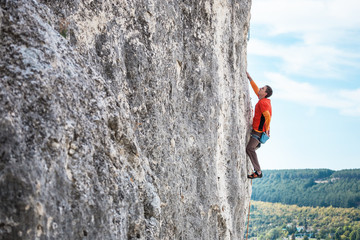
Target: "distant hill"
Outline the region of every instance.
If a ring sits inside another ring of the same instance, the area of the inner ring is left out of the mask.
[[[349,208],[353,207],[360,208],[360,169],[355,169],[335,171],[327,169],[302,169],[300,170],[263,170],[264,178],[253,180],[253,185],[252,200],[276,203],[293,204],[300,206],[325,207],[329,206],[338,207]]]

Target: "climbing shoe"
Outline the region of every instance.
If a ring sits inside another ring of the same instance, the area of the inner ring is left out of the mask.
[[[249,179],[259,178],[263,178],[261,177],[263,176],[261,172],[259,175],[256,171],[252,174],[247,176]]]

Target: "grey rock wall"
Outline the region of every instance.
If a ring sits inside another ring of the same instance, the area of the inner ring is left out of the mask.
[[[242,239],[246,228],[245,223],[251,188],[246,176],[250,166],[246,158],[245,147],[248,136],[251,114],[246,68],[246,40],[250,15],[251,0],[168,1],[160,0],[0,0],[0,9],[0,239]]]

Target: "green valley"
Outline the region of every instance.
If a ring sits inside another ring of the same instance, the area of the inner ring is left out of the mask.
[[[294,205],[286,205],[278,203],[269,203],[257,201],[252,201],[250,211],[249,234],[249,239],[279,239],[288,238],[286,239],[299,238],[334,239],[338,240],[343,239],[356,240],[360,240],[360,209],[350,208],[318,207],[301,207]]]

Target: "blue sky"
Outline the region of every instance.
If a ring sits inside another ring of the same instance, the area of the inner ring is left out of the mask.
[[[253,0],[252,5],[250,27],[250,39],[248,43],[248,71],[259,87],[270,84],[275,94],[271,97],[273,110],[270,140],[257,151],[262,169],[328,168],[335,170],[355,168],[360,168],[360,0]],[[253,106],[257,101],[257,96],[251,92]]]

